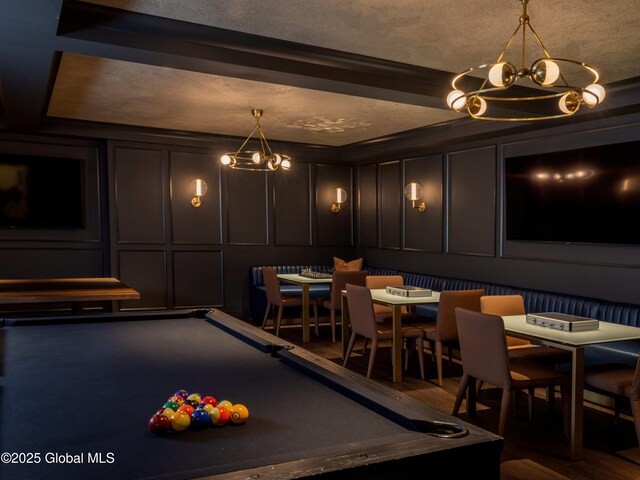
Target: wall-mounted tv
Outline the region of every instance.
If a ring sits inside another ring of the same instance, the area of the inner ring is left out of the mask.
[[[557,152],[505,158],[505,184],[506,240],[601,244],[640,245],[640,141],[622,143]]]
[[[84,208],[83,204],[84,194],[84,165],[81,159],[23,155],[0,153],[0,227],[13,228],[80,229],[84,227]]]

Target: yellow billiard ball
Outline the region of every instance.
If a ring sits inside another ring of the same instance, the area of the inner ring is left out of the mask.
[[[210,414],[215,407],[214,406],[214,405],[206,403],[200,408],[203,410],[207,411],[208,414]]]
[[[236,404],[231,407],[230,412],[230,420],[235,424],[240,424],[244,423],[249,418],[249,412],[245,405],[240,404]]]
[[[192,393],[194,394],[190,394],[187,398],[187,400],[192,400],[199,404],[201,403],[201,396],[197,393]]]
[[[182,411],[177,411],[170,417],[171,424],[171,428],[175,431],[180,432],[185,430],[189,427],[191,420],[189,415]]]
[[[161,413],[170,419],[171,417],[175,412],[176,411],[170,408],[164,408],[164,409]]]
[[[228,410],[230,410],[233,405],[230,401],[226,400],[221,400],[217,405],[225,408]]]

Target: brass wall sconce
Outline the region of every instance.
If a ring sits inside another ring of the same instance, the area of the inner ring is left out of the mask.
[[[206,194],[208,188],[207,183],[203,180],[198,178],[193,180],[190,185],[190,192],[195,196],[191,199],[191,203],[194,208],[200,207],[202,203],[201,198],[203,196]]]
[[[331,207],[331,211],[334,213],[338,213],[340,210],[342,202],[343,204],[347,199],[347,191],[341,188],[336,188],[335,197],[335,203],[333,203]]]
[[[426,206],[424,202],[417,204],[416,202],[422,198],[423,194],[423,189],[421,185],[415,182],[411,182],[405,187],[404,192],[406,198],[412,202],[412,208],[417,209],[420,213],[424,213],[426,209]]]

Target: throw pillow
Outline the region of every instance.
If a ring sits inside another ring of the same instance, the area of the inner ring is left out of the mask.
[[[362,270],[363,259],[361,258],[357,259],[347,262],[345,260],[335,257],[334,258],[334,270],[339,271],[358,271]]]

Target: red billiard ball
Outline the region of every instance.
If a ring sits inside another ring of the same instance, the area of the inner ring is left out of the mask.
[[[211,404],[213,407],[217,406],[217,401],[215,397],[210,396],[206,396],[201,399],[201,403]]]
[[[209,414],[211,422],[214,426],[223,426],[229,421],[230,415],[229,411],[223,407],[218,406],[214,407],[210,414]]]
[[[171,421],[165,415],[161,414],[156,414],[151,417],[148,423],[148,427],[150,431],[156,434],[162,434],[168,431],[171,426]]]

